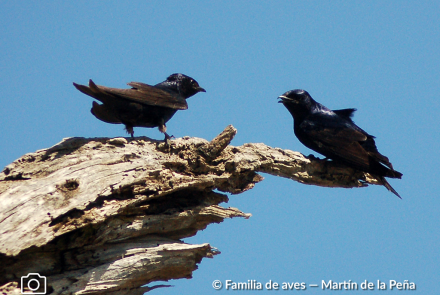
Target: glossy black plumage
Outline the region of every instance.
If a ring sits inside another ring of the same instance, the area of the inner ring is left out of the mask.
[[[186,99],[199,92],[206,92],[194,79],[182,74],[172,74],[164,81],[153,86],[139,82],[132,82],[127,84],[133,88],[127,89],[123,89],[113,88],[97,85],[91,80],[89,80],[89,86],[73,84],[78,90],[102,102],[102,105],[94,101],[91,111],[96,118],[107,123],[116,124],[124,124],[127,131],[133,137],[134,132],[132,127],[145,127],[149,128],[158,127],[161,132],[165,134],[165,139],[171,138],[166,132],[166,124],[178,110],[184,110],[188,108]]]
[[[331,110],[312,99],[308,92],[303,90],[298,89],[287,92],[280,96],[280,100],[292,115],[294,120],[294,132],[298,139],[306,146],[330,159],[342,162],[351,167],[362,171],[370,173],[378,178],[386,188],[392,192],[400,198],[400,196],[389,184],[384,177],[397,178],[401,178],[402,174],[394,169],[388,158],[379,153],[374,140],[374,136],[370,135],[355,124],[351,118],[356,109]]]

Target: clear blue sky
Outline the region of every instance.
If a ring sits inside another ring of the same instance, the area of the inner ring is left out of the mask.
[[[355,122],[377,138],[377,146],[403,174],[403,180],[390,180],[391,185],[403,196],[402,201],[381,186],[353,189],[325,188],[304,185],[287,179],[263,175],[265,180],[244,194],[231,196],[228,205],[254,215],[249,220],[233,219],[209,227],[186,241],[190,243],[209,243],[223,252],[212,259],[204,259],[192,279],[171,281],[175,288],[153,290],[150,294],[228,294],[246,291],[213,290],[212,280],[296,282],[321,284],[322,280],[345,281],[409,281],[417,284],[417,294],[438,294],[440,271],[440,201],[438,189],[440,135],[440,1],[131,1],[2,1],[0,5],[0,75],[1,101],[0,166],[4,166],[26,153],[52,146],[66,137],[109,137],[126,136],[122,125],[105,124],[89,114],[92,100],[72,87],[72,82],[85,83],[91,78],[98,84],[123,88],[127,82],[138,81],[153,84],[163,81],[170,73],[180,72],[195,78],[207,91],[188,99],[189,110],[178,112],[168,124],[169,133],[177,137],[190,136],[211,139],[231,123],[239,130],[233,145],[261,141],[268,145],[318,155],[299,143],[293,133],[293,119],[276,98],[286,90],[304,88],[319,102],[332,109],[356,107]],[[157,129],[135,128],[135,135],[163,139]],[[326,291],[308,288],[303,294],[319,294]],[[394,294],[399,291],[386,290],[379,294]],[[281,291],[261,291],[257,294],[276,293]]]

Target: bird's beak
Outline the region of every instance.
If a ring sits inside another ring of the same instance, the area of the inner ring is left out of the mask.
[[[282,95],[277,98],[279,99],[278,103],[284,103],[286,99],[287,100],[289,99],[285,96]]]
[[[196,90],[198,90],[198,92],[206,92],[206,90],[204,88],[200,87]]]
[[[299,102],[298,100],[290,98],[284,95],[282,95],[278,97],[280,99],[279,103],[291,103],[298,104]]]

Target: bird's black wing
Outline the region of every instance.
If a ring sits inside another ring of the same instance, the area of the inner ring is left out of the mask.
[[[82,92],[99,100],[105,103],[107,101],[112,100],[114,101],[121,98],[134,102],[145,105],[164,107],[179,110],[184,110],[188,108],[186,100],[177,93],[169,92],[150,85],[138,82],[127,83],[134,88],[126,89],[112,88],[95,84],[92,80],[89,80],[89,87],[82,85],[74,84],[75,87]]]
[[[342,120],[339,118],[329,118],[323,119],[319,117],[311,116],[302,122],[298,129],[298,138],[301,138],[304,144],[310,148],[332,159],[340,159],[350,164],[360,170],[381,174],[388,177],[401,178],[402,174],[394,170],[392,165],[387,157],[379,153],[375,144],[374,137],[370,135],[349,120]],[[381,165],[380,164],[386,165],[389,169]]]
[[[329,158],[337,159],[341,159],[364,171],[368,170],[369,166],[369,153],[363,148],[362,143],[368,140],[367,134],[356,128],[352,128],[350,122],[345,123],[340,120],[328,120],[324,121],[312,117],[303,121],[299,127],[299,137],[308,142],[310,146],[309,147]]]
[[[73,83],[78,90],[105,103],[109,101],[114,101],[122,98],[127,100],[145,105],[164,107],[179,110],[186,110],[188,107],[186,100],[177,93],[169,92],[147,84],[139,82],[132,82],[127,84],[134,88],[126,89],[112,88],[95,84],[92,80],[89,80],[89,86],[81,85]]]
[[[186,99],[177,93],[169,92],[147,84],[139,82],[131,82],[127,84],[133,88],[128,91],[127,97],[137,102],[150,105],[157,106],[167,107],[173,109],[184,110],[188,109]]]

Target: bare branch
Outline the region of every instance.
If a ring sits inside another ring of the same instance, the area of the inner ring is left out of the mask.
[[[147,138],[69,138],[50,148],[27,154],[7,166],[0,175],[0,262],[3,266],[0,272],[0,284],[8,284],[1,288],[11,288],[23,276],[33,271],[47,276],[48,283],[56,295],[87,290],[91,294],[115,292],[120,295],[125,290],[144,292],[150,290],[139,287],[155,280],[189,277],[203,257],[212,257],[216,252],[207,244],[190,246],[178,240],[192,236],[209,224],[222,222],[226,218],[251,216],[235,208],[223,208],[218,204],[228,201],[228,197],[213,190],[238,194],[250,189],[263,178],[257,171],[292,179],[301,183],[332,187],[358,187],[378,182],[369,175],[332,162],[304,156],[297,152],[270,147],[261,143],[235,147],[229,145],[237,130],[229,125],[224,131],[210,142],[203,139],[186,137],[174,140],[167,144]]]

